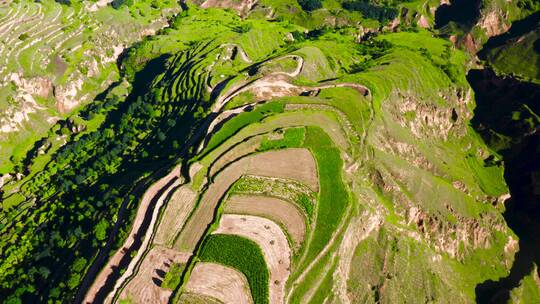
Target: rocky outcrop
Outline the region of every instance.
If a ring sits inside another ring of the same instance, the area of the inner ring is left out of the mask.
[[[43,77],[25,78],[21,72],[10,74],[9,79],[17,88],[18,92],[23,92],[28,94],[45,98],[49,97],[51,95],[53,87],[52,81],[48,78]]]
[[[429,20],[428,20],[426,16],[422,15],[421,15],[417,22],[418,26],[422,27],[423,28],[429,28],[430,26]]]
[[[16,89],[16,96],[10,97],[15,105],[5,110],[0,116],[0,133],[9,133],[17,131],[22,125],[30,119],[29,114],[46,109],[36,103],[36,97],[46,98],[50,96],[53,88],[52,82],[47,78],[42,77],[28,78],[24,78],[21,73],[11,73],[8,78],[12,84]]]
[[[224,8],[229,8],[234,10],[240,14],[244,16],[251,11],[252,8],[257,4],[258,0],[240,0],[242,1],[234,0],[207,0],[199,5],[203,8],[215,7]],[[200,2],[202,1],[197,1]]]
[[[483,29],[487,36],[490,37],[497,36],[509,30],[509,26],[506,22],[508,16],[501,10],[495,10],[489,12],[481,17],[481,18],[477,24],[481,29]]]
[[[83,83],[82,76],[78,73],[74,73],[70,78],[66,85],[60,85],[55,87],[54,94],[56,100],[56,104],[57,110],[61,113],[66,113],[75,108],[78,104],[82,102],[78,97],[78,92],[82,89]]]

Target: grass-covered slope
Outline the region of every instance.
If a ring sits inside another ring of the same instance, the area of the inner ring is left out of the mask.
[[[489,51],[487,57],[492,67],[502,74],[512,74],[522,79],[534,82],[539,82],[540,76],[539,69],[538,71],[540,52],[540,46],[538,43],[539,35],[538,31],[533,31],[515,40],[510,41],[505,45]]]
[[[184,11],[170,21],[170,27],[130,48],[121,62],[122,81],[109,88],[102,100],[71,117],[70,123],[56,125],[48,136],[52,149],[25,159],[25,175],[3,187],[0,265],[1,297],[12,301],[39,302],[81,298],[109,254],[123,242],[141,195],[150,184],[181,162],[184,186],[195,192],[192,206],[185,200],[164,202],[165,211],[149,209],[137,241],[112,276],[115,281],[128,263],[138,270],[135,250],[148,251],[153,245],[152,234],[161,228],[179,232],[167,249],[191,256],[181,276],[175,269],[166,280],[175,288],[171,301],[185,297],[191,271],[198,260],[223,263],[244,273],[250,283],[252,298],[257,302],[268,302],[267,294],[282,286],[284,301],[293,303],[384,302],[444,301],[450,298],[465,302],[475,301],[475,284],[505,276],[513,258],[515,237],[502,218],[501,196],[507,193],[501,164],[469,125],[475,105],[465,74],[470,57],[428,30],[411,29],[361,38],[354,22],[368,22],[357,10],[344,11],[339,1],[323,1],[321,8],[307,13],[296,2],[262,1],[249,14],[213,8],[203,9],[187,3]],[[270,261],[243,238],[211,234],[220,222],[228,195],[240,192],[284,199],[307,215],[309,225],[301,247],[291,255],[284,282],[263,282],[277,273],[271,271],[264,277]],[[272,164],[249,163],[259,155],[286,155],[288,150],[312,156],[314,171],[284,186],[283,181],[307,172],[296,163],[310,164],[308,159],[272,159],[280,172],[272,171]],[[179,208],[185,220],[173,227],[160,227],[168,208]],[[123,281],[112,298],[119,299],[137,273]],[[151,238],[149,248],[140,245],[144,232]],[[148,288],[162,293],[166,289],[149,282]],[[55,132],[65,133],[65,143],[56,141]],[[327,19],[339,15],[347,21],[334,23]],[[132,83],[125,98],[122,83]],[[155,227],[147,219],[156,213]],[[71,131],[84,124],[86,130]],[[113,289],[105,284],[103,294]],[[191,246],[180,246],[187,238]],[[237,253],[240,249],[250,251],[244,255]]]

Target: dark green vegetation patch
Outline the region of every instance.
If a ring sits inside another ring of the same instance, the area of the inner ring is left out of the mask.
[[[263,254],[258,245],[254,242],[245,238],[233,235],[217,234],[209,236],[204,242],[199,257],[201,261],[217,263],[234,268],[243,273],[246,277],[248,281],[253,299],[255,304],[260,304],[269,303],[269,272],[265,262]]]

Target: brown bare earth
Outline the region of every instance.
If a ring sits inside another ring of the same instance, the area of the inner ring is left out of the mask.
[[[276,177],[295,180],[303,183],[310,187],[314,192],[318,192],[319,188],[316,163],[310,151],[303,148],[290,148],[262,153],[248,157],[246,160],[248,166],[245,173],[259,176]]]
[[[284,228],[290,237],[294,247],[298,248],[304,240],[306,229],[306,219],[302,212],[293,204],[277,198],[253,195],[234,195],[228,199],[225,205],[224,212],[234,214],[244,214],[265,217],[274,221]]]
[[[222,304],[223,302],[211,297],[198,294],[188,293],[183,293],[180,297],[177,303],[180,304]]]
[[[174,263],[187,263],[191,253],[184,253],[162,247],[153,247],[144,259],[136,276],[126,287],[121,294],[120,299],[130,299],[132,304],[141,303],[160,303],[167,304],[172,291],[160,287],[165,274]]]
[[[266,152],[257,154],[246,157],[230,165],[218,175],[202,196],[201,200],[198,207],[193,213],[175,244],[175,248],[181,251],[193,251],[196,245],[213,219],[215,209],[223,196],[233,183],[242,176],[248,174],[271,177],[276,177],[296,180],[305,184],[318,193],[318,179],[316,165],[315,161],[309,150],[295,148]]]
[[[180,166],[177,166],[166,176],[162,178],[150,187],[145,193],[141,201],[134,220],[132,228],[121,249],[116,252],[109,260],[106,266],[102,270],[95,280],[85,297],[83,303],[94,303],[95,297],[104,286],[108,277],[112,274],[114,270],[118,268],[119,264],[123,257],[135,243],[135,238],[138,233],[145,233],[140,230],[146,213],[153,199],[159,192],[162,189],[168,184],[180,179]]]
[[[212,263],[204,263],[200,262],[195,265],[192,271],[191,275],[184,289],[188,293],[198,294],[214,298],[226,304],[249,304],[253,303],[250,292],[248,283],[246,277],[238,271],[232,268]]]
[[[232,234],[244,237],[252,240],[260,246],[270,273],[269,290],[270,303],[284,303],[284,298],[285,284],[290,274],[291,252],[286,236],[279,226],[271,220],[256,216],[227,214],[224,214],[221,218],[219,226],[213,233]]]
[[[215,7],[224,8],[229,8],[233,9],[239,13],[244,14],[248,13],[251,9],[259,0],[206,0],[201,6],[203,8]]]
[[[182,186],[172,196],[167,205],[155,236],[154,243],[168,246],[172,245],[176,236],[185,224],[186,221],[195,204],[196,194],[189,186]]]

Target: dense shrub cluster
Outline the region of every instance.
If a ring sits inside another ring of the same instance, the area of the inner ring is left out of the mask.
[[[311,11],[322,8],[322,1],[320,0],[298,0],[299,5],[301,6],[303,10],[308,11],[308,12]]]
[[[133,0],[114,0],[111,2],[111,6],[116,9],[120,8],[123,5],[129,6],[133,4]]]
[[[345,2],[342,6],[346,9],[352,11],[357,11],[361,12],[364,17],[377,20],[381,22],[381,23],[385,23],[396,18],[398,15],[398,9],[392,7],[386,6],[382,6],[368,2],[367,0],[354,0]]]
[[[385,40],[376,40],[370,39],[370,40],[357,44],[356,48],[359,55],[363,56],[364,60],[361,61],[350,66],[349,73],[356,73],[364,71],[370,68],[375,64],[375,60],[387,54],[392,47],[392,45],[389,41]]]

